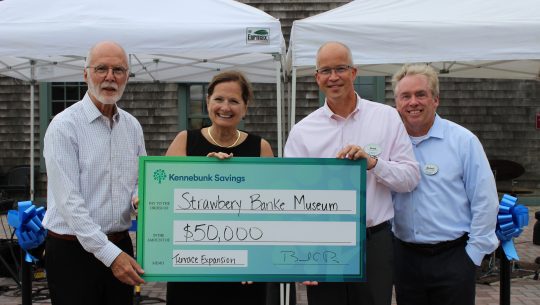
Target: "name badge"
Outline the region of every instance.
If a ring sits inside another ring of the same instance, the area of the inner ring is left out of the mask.
[[[377,144],[369,144],[364,147],[364,151],[369,155],[373,157],[375,157],[379,156],[382,150],[380,146]]]
[[[437,165],[433,164],[425,164],[423,168],[424,173],[431,176],[436,174],[437,173],[439,169]]]

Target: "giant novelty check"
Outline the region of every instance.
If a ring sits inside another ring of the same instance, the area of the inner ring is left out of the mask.
[[[271,281],[275,282],[312,280],[317,281],[365,281],[365,194],[366,160],[355,161],[332,159],[284,158],[234,158],[226,160],[204,157],[140,157],[139,186],[139,209],[137,235],[137,260],[145,271],[144,279],[148,281]]]

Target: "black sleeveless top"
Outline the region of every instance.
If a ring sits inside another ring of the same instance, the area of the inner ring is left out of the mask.
[[[261,137],[253,134],[247,134],[247,138],[240,144],[234,147],[228,148],[215,145],[208,141],[202,134],[202,129],[196,129],[192,130],[187,130],[186,156],[205,156],[211,152],[219,152],[232,153],[236,157],[260,157],[261,149]]]

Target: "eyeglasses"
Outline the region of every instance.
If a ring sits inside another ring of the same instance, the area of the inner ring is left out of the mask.
[[[116,77],[121,77],[125,76],[128,70],[127,68],[121,67],[110,67],[103,65],[98,65],[100,66],[88,67],[86,68],[92,68],[94,69],[94,73],[102,77],[107,75],[110,69],[111,70],[112,70],[113,75]]]
[[[327,67],[321,68],[316,70],[316,72],[322,75],[327,76],[331,75],[333,70],[337,74],[343,74],[353,67],[349,65],[340,65],[333,68]]]

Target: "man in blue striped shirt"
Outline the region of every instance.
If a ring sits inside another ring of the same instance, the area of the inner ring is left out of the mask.
[[[132,200],[136,197],[138,170],[138,156],[146,155],[142,127],[135,118],[117,106],[116,102],[121,98],[129,77],[127,55],[123,48],[115,42],[104,41],[92,47],[87,57],[84,72],[84,78],[88,85],[88,90],[84,98],[54,117],[47,130],[44,140],[44,155],[47,169],[48,183],[47,211],[43,222],[48,231],[46,243],[46,257],[47,279],[53,305],[93,304],[132,304],[134,285],[144,283],[139,275],[144,272],[133,258],[132,242],[127,231],[131,223]]]
[[[429,65],[406,65],[392,77],[396,105],[412,142],[415,155],[420,165],[421,179],[417,187],[410,193],[395,193],[393,197],[395,213],[393,229],[396,237],[394,248],[396,297],[399,305],[424,305],[443,304],[466,305],[475,303],[475,268],[481,264],[483,256],[496,250],[498,243],[495,231],[498,200],[495,181],[482,145],[476,136],[464,127],[440,117],[436,112],[439,102],[439,83],[437,74]]]

